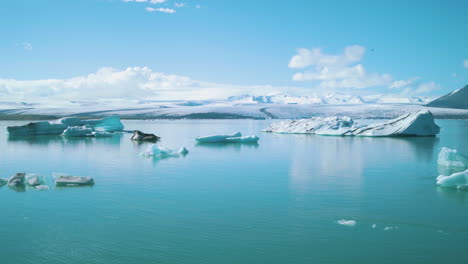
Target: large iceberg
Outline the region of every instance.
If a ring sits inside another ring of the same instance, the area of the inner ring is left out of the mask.
[[[321,135],[346,136],[367,136],[371,137],[394,136],[433,136],[439,133],[440,129],[435,123],[433,115],[427,110],[421,110],[413,113],[408,113],[386,122],[369,125],[358,125],[354,120],[349,117],[315,117],[308,119],[282,121],[271,124],[264,132],[287,133],[314,134]]]
[[[15,126],[7,127],[8,132],[12,136],[19,136],[42,135],[59,135],[61,134],[70,127],[81,127],[86,126],[95,130],[109,132],[122,131],[124,127],[120,120],[120,116],[111,116],[106,118],[95,120],[82,120],[78,118],[62,118],[54,121],[46,122],[48,121],[34,122],[30,123],[26,125],[20,126]]]

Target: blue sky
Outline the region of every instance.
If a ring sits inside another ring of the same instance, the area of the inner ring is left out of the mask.
[[[190,78],[189,85],[175,85],[174,91],[182,92],[206,85],[212,87],[204,92],[210,92],[217,86],[225,91],[218,96],[229,95],[229,89],[240,92],[269,90],[287,93],[296,93],[341,91],[354,94],[385,93],[436,96],[468,84],[468,61],[464,66],[464,61],[468,60],[467,1],[270,1],[160,0],[155,3],[124,0],[51,0],[45,1],[28,0],[24,1],[1,1],[0,9],[0,97],[15,98],[14,92],[20,90],[41,96],[48,96],[65,87],[58,81],[55,88],[45,93],[31,88],[35,83],[20,82],[27,80],[41,81],[39,88],[48,90],[46,79],[66,80],[81,77],[89,81],[88,74],[98,73],[103,67],[112,68],[112,72],[120,72],[132,67],[132,73],[146,67],[153,73],[164,73],[165,87],[170,90],[173,81],[178,82],[179,78]],[[298,53],[298,49],[305,49],[307,63],[293,66],[290,62]],[[356,47],[357,57],[344,61],[346,47]],[[164,97],[164,92],[159,92],[158,83],[149,83],[154,92]],[[97,89],[113,89],[108,81]],[[134,84],[142,86],[141,78],[156,78],[139,74],[139,81]],[[292,78],[299,73],[306,73],[307,78]],[[354,74],[363,74],[358,81]],[[124,85],[133,85],[131,80]]]

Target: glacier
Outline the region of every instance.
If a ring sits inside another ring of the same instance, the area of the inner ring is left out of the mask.
[[[315,117],[307,119],[278,121],[272,124],[267,128],[262,132],[286,133],[307,134],[338,136],[363,136],[372,137],[395,136],[434,136],[439,133],[440,129],[434,122],[434,118],[431,112],[427,110],[421,110],[411,113],[407,113],[386,122],[368,125],[359,125],[350,117],[331,116],[333,117]]]
[[[438,158],[438,162],[439,172],[442,174],[437,177],[437,185],[444,187],[462,189],[468,189],[468,157],[460,153],[456,150],[443,147],[439,153]]]
[[[63,133],[70,127],[80,127],[87,126],[88,128],[102,132],[111,132],[122,131],[124,127],[120,120],[120,116],[110,116],[102,119],[92,120],[82,120],[78,118],[63,118],[53,121],[48,122],[46,121],[36,122],[32,122],[22,126],[13,126],[7,127],[8,133],[12,136],[20,136],[43,135],[59,135]],[[73,131],[69,131],[70,134],[74,134],[75,132],[79,132],[77,128],[74,128]]]

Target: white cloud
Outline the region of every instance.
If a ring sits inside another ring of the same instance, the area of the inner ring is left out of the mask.
[[[312,94],[315,90],[293,87],[275,87],[267,85],[257,85],[247,86],[217,83],[194,80],[190,77],[156,72],[147,67],[130,67],[124,70],[118,70],[108,67],[99,69],[96,73],[64,79],[23,80],[7,79],[0,79],[0,100],[7,101],[48,102],[68,100],[126,99],[176,100],[216,99],[245,94],[260,95],[276,94],[286,92],[299,95]]]
[[[464,60],[463,63],[464,68],[468,68],[468,59],[466,60]]]
[[[428,82],[426,83],[422,83],[413,88],[411,87],[407,87],[407,88],[403,90],[402,95],[407,96],[414,96],[418,95],[425,94],[441,89],[441,87],[440,85],[435,83],[436,82]]]
[[[16,45],[22,47],[24,50],[31,51],[33,48],[32,44],[28,42],[23,42],[19,44]]]
[[[320,81],[319,87],[324,88],[336,89],[343,88],[355,88],[359,89],[364,88],[391,85],[392,77],[388,74],[368,73],[362,64],[355,64],[364,58],[365,48],[358,45],[354,45],[345,47],[343,54],[335,55],[324,54],[322,50],[318,48],[314,49],[298,49],[298,53],[292,57],[289,63],[289,68],[300,69],[307,68],[302,72],[294,73],[292,80],[296,81]]]
[[[399,80],[393,81],[389,87],[391,89],[395,89],[404,88],[413,85],[416,81],[420,79],[419,77],[415,77],[407,80]]]
[[[350,64],[361,60],[365,52],[365,48],[361,46],[357,45],[353,45],[345,48],[344,54],[340,55],[329,55],[323,54],[322,50],[318,48],[310,50],[303,48],[297,50],[298,54],[292,57],[289,63],[289,68],[304,68],[310,66],[326,67],[329,66],[345,66]]]
[[[185,7],[186,5],[186,3],[174,3],[174,6],[178,8]]]
[[[158,12],[167,13],[171,14],[176,13],[176,10],[169,8],[157,8],[145,7],[146,11],[151,12]]]

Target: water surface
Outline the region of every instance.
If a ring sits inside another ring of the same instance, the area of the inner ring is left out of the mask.
[[[25,123],[0,121],[0,177],[8,177],[17,172],[33,172],[48,176],[55,172],[95,177],[96,186],[77,188],[52,188],[48,191],[29,190],[17,192],[5,186],[0,188],[0,233],[1,263],[11,264],[30,263],[241,263],[443,263],[454,261],[461,263],[468,261],[465,244],[468,238],[468,192],[437,188],[435,184],[437,152],[444,146],[458,149],[468,154],[468,122],[459,120],[437,120],[442,129],[440,136],[433,138],[362,138],[272,134],[259,132],[272,121],[234,120],[179,120],[175,121],[125,121],[126,129],[138,129],[162,136],[162,145],[175,149],[185,146],[191,151],[186,157],[157,160],[144,158],[137,155],[149,146],[132,142],[128,133],[109,138],[66,139],[57,137],[7,138],[6,126]],[[258,145],[196,145],[195,136],[236,131],[261,137]],[[342,219],[358,221],[354,227],[339,225],[336,221]]]

